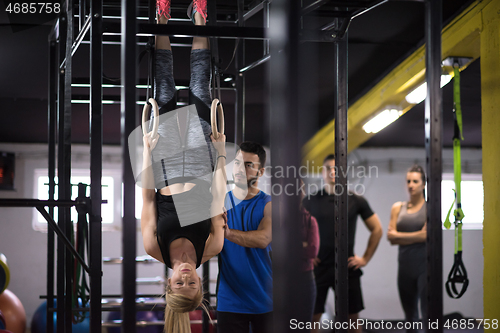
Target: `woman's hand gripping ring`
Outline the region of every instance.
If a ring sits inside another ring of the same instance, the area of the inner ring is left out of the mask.
[[[212,134],[215,140],[216,139],[218,138],[219,134],[224,134],[225,130],[224,116],[222,104],[220,103],[218,99],[214,99],[211,105],[211,120]],[[218,121],[217,123],[217,119],[218,117]]]
[[[143,135],[148,137],[149,145],[150,150],[153,150],[157,143],[159,137],[158,133],[159,121],[159,110],[157,102],[153,98],[149,98],[148,102],[144,105],[143,109],[142,118],[142,127]],[[152,106],[153,112],[153,128],[151,132],[147,132],[146,124],[150,115]]]

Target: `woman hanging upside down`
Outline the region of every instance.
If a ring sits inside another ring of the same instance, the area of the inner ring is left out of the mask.
[[[155,98],[160,108],[158,135],[151,131],[142,138],[144,144],[142,181],[143,205],[141,219],[141,227],[145,250],[150,255],[174,270],[168,281],[166,292],[165,332],[191,332],[188,312],[202,306],[203,294],[201,280],[197,275],[196,268],[220,252],[224,241],[223,227],[225,223],[223,209],[226,186],[225,163],[226,165],[225,135],[221,133],[213,133],[210,124],[210,80],[211,72],[208,38],[194,37],[191,52],[191,75],[189,91],[189,107],[176,110],[176,91],[173,76],[173,62],[169,36],[156,36]],[[198,0],[193,3],[191,14],[196,25],[205,25],[206,17],[206,0]],[[158,24],[166,24],[169,18],[170,0],[157,0]]]

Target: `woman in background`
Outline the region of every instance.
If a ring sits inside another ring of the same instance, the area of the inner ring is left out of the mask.
[[[387,237],[392,245],[399,245],[398,264],[398,288],[401,302],[405,315],[405,320],[411,323],[419,321],[418,305],[419,299],[422,317],[426,315],[427,308],[426,293],[426,281],[427,277],[426,270],[427,263],[426,258],[426,239],[427,235],[426,228],[426,211],[425,190],[426,178],[424,170],[421,166],[416,165],[408,170],[406,179],[409,196],[409,200],[405,202],[397,202],[392,206],[390,220]],[[407,329],[407,332],[413,332],[416,330]]]

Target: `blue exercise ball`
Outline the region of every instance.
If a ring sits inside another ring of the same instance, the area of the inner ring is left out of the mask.
[[[161,311],[137,311],[136,314],[136,321],[143,321],[150,322],[154,321],[163,320],[161,317],[162,313]],[[164,325],[153,325],[151,326],[141,326],[143,327],[138,326],[136,332],[139,333],[162,333],[163,331]],[[108,321],[121,320],[121,314],[119,311],[109,312]],[[108,327],[108,333],[121,333],[121,327]]]
[[[47,302],[45,301],[38,307],[34,314],[32,318],[31,325],[31,333],[46,333],[47,315]],[[76,324],[72,324],[72,332],[77,333],[90,333],[90,323],[89,312],[84,313],[85,318],[83,322]],[[57,322],[57,316],[56,312],[53,312],[53,321],[54,333],[56,332]],[[56,302],[54,299],[54,308],[56,308]],[[81,300],[79,303],[81,304]]]

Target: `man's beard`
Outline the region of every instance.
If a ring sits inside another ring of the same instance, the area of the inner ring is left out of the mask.
[[[239,187],[240,189],[244,189],[244,190],[252,188],[257,181],[258,181],[258,176],[257,178],[258,172],[258,170],[256,174],[256,175],[249,180],[247,180],[246,184],[243,182],[235,182],[235,186]],[[233,175],[233,179],[235,178]]]
[[[251,179],[247,181],[247,184],[248,188],[251,188],[255,186],[253,185],[257,182],[258,178],[259,177],[255,177],[251,178]]]

